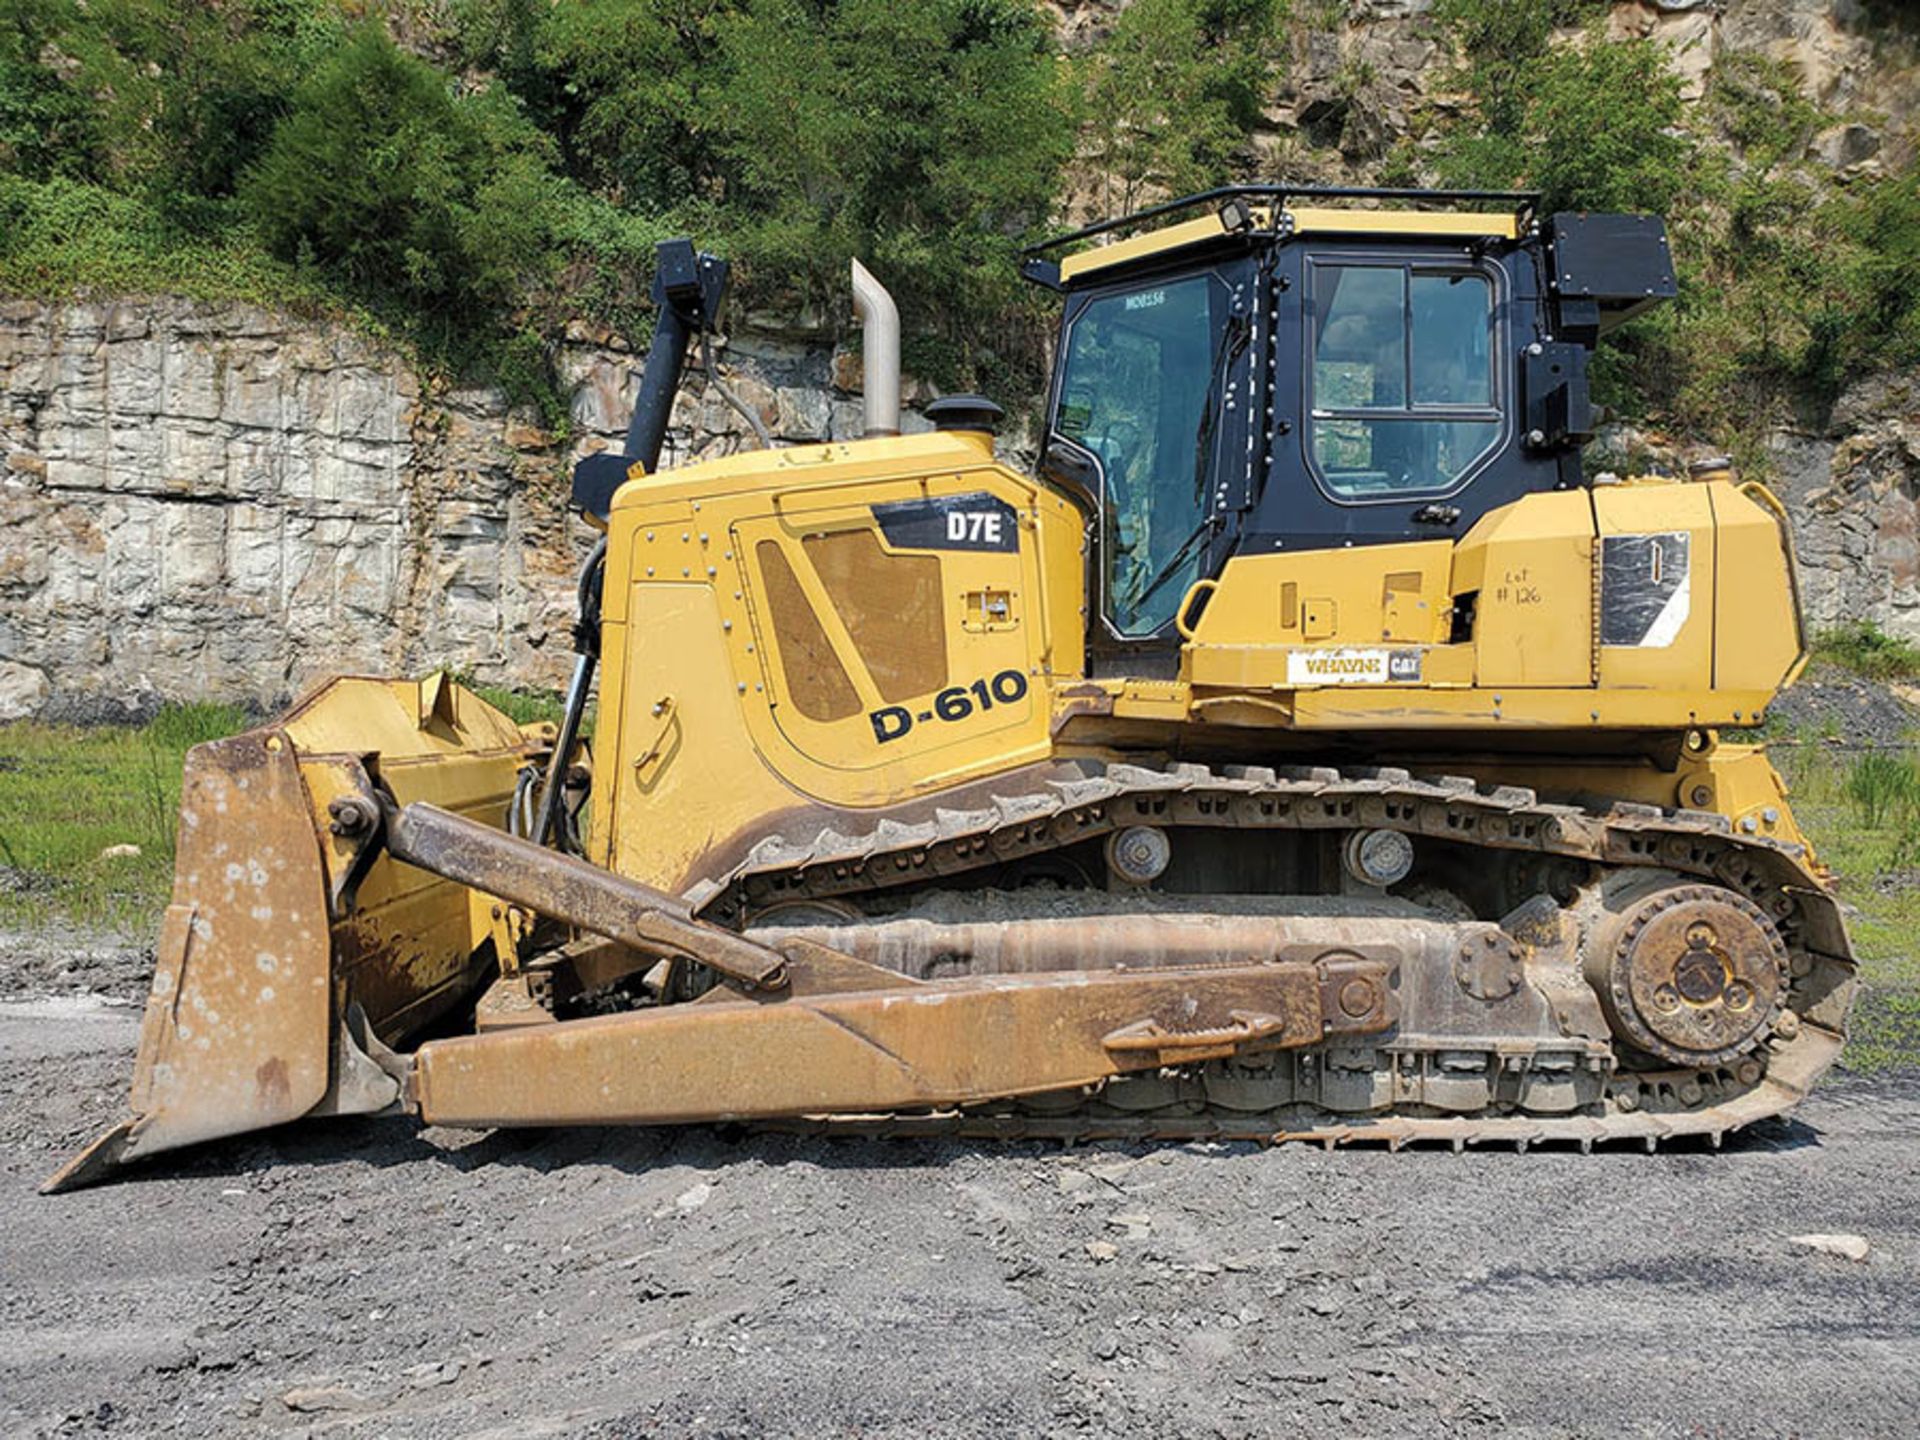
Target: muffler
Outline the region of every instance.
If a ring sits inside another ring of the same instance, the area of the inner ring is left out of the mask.
[[[900,324],[897,307],[889,293],[857,258],[850,263],[855,310],[862,322],[864,434],[869,437],[898,435],[900,431]]]

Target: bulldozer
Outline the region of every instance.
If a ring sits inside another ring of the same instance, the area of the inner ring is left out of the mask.
[[[670,409],[697,342],[708,370],[730,266],[682,239],[659,247],[656,328],[624,446],[578,463],[572,504],[600,534],[580,578],[575,672],[558,722],[519,725],[454,679],[335,678],[271,722],[188,755],[175,878],[141,1033],[129,1114],[47,1183],[77,1186],[149,1155],[318,1115],[404,1113],[431,1127],[735,1124],[900,1134],[1452,1145],[1708,1141],[1793,1108],[1840,1053],[1856,974],[1836,901],[1761,744],[1743,742],[1806,661],[1790,531],[1779,500],[1717,459],[1677,476],[1584,473],[1595,417],[1588,370],[1603,336],[1677,292],[1666,227],[1654,216],[1542,211],[1537,194],[1264,185],[1220,188],[1073,231],[1025,252],[1020,269],[1058,304],[1058,338],[1031,467],[996,458],[1001,409],[978,395],[941,398],[901,434],[899,314],[879,281],[853,264],[864,368],[863,438],[739,452],[658,470]]]

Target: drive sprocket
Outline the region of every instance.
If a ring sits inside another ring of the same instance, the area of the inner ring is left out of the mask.
[[[1588,973],[1618,1034],[1636,1048],[1664,1062],[1695,1067],[1723,1064],[1753,1050],[1767,1037],[1778,1017],[1789,982],[1789,955],[1774,923],[1754,902],[1731,890],[1714,885],[1682,884],[1648,890],[1613,906],[1608,934],[1590,953]]]

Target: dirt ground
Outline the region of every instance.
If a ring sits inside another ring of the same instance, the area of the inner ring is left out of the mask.
[[[90,951],[72,964],[20,936],[0,945],[0,1434],[456,1436],[1266,1434],[1912,1435],[1920,1405],[1920,1076],[1830,1081],[1795,1121],[1765,1126],[1718,1153],[1378,1153],[1183,1145],[1078,1149],[659,1131],[421,1132],[397,1121],[323,1121],[201,1150],[108,1187],[48,1199],[34,1187],[68,1152],[120,1113],[137,1027],[138,952]],[[1807,1231],[1858,1233],[1873,1247],[1861,1264],[1790,1244]]]

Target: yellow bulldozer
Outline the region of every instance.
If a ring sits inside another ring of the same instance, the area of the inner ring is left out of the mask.
[[[1222,1137],[1264,1141],[1633,1144],[1724,1133],[1792,1108],[1839,1053],[1856,979],[1838,910],[1763,749],[1721,735],[1755,726],[1805,659],[1789,530],[1777,499],[1713,461],[1680,478],[1584,475],[1589,360],[1606,332],[1676,292],[1665,226],[1652,216],[1542,212],[1532,194],[1246,186],[1189,197],[1036,246],[1022,270],[1058,297],[1061,328],[1033,474],[995,459],[997,406],[969,395],[928,405],[929,433],[900,434],[898,317],[883,288],[855,264],[865,369],[864,439],[734,454],[656,474],[668,411],[693,345],[711,336],[729,268],[684,240],[660,247],[657,327],[624,451],[580,462],[573,503],[603,534],[581,577],[576,669],[561,723],[519,726],[453,680],[334,679],[261,728],[192,751],[186,766],[177,865],[134,1075],[131,1114],[48,1183],[78,1185],[139,1157],[313,1115],[400,1112],[452,1127],[740,1122],[1016,1137]]]

